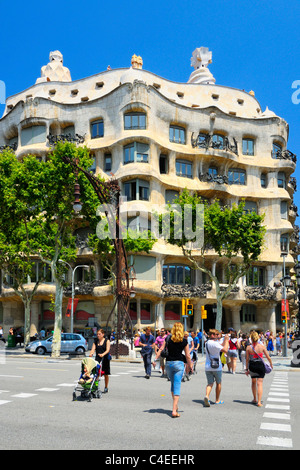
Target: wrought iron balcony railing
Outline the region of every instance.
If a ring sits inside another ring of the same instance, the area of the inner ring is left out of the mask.
[[[233,136],[233,145],[229,140],[227,136],[223,136],[222,140],[217,141],[213,140],[213,136],[208,134],[199,133],[195,139],[194,136],[194,131],[191,136],[191,144],[193,148],[202,148],[206,149],[212,148],[214,149],[228,151],[238,155],[238,147],[236,139]]]
[[[53,145],[57,143],[58,142],[70,142],[83,143],[85,140],[85,135],[73,134],[70,133],[68,134],[53,135],[51,134],[47,135],[47,139],[48,139],[50,145]]]
[[[203,182],[209,182],[221,184],[228,184],[228,176],[224,175],[215,174],[211,174],[207,172],[207,173],[199,175],[199,180]]]

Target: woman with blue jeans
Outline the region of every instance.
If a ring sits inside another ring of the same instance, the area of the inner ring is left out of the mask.
[[[190,356],[188,342],[184,337],[184,333],[183,324],[179,323],[175,323],[171,331],[171,336],[169,336],[159,350],[156,356],[157,360],[160,356],[161,352],[165,346],[165,342],[167,341],[168,354],[166,358],[166,368],[167,374],[171,382],[171,391],[173,402],[172,417],[175,418],[180,417],[178,410],[178,403],[181,390],[181,383],[184,371],[185,364],[184,363],[184,355],[181,353],[184,351],[187,363],[188,370],[192,371],[192,364]]]

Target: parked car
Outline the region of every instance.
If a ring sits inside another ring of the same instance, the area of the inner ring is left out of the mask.
[[[70,353],[74,352],[79,353],[85,353],[88,349],[88,343],[82,335],[75,333],[61,333],[61,353]],[[44,340],[38,340],[31,342],[26,346],[25,351],[33,353],[40,355],[47,353],[51,353],[52,349],[52,344],[53,336],[49,336]]]

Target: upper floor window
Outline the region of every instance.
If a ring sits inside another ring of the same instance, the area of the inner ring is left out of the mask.
[[[21,131],[21,145],[24,146],[38,143],[42,143],[46,141],[46,126],[44,125],[36,125],[31,127],[23,128]]]
[[[246,183],[246,174],[245,170],[239,169],[231,169],[233,170],[228,170],[228,183],[231,184],[245,185]]]
[[[185,144],[186,142],[186,133],[185,128],[178,126],[174,125],[170,125],[169,132],[169,137],[170,141],[176,143]]]
[[[244,213],[248,214],[253,212],[258,213],[258,210],[257,203],[253,201],[245,201],[244,212]]]
[[[172,204],[176,198],[177,199],[179,196],[179,192],[175,190],[166,190],[165,193],[165,200],[166,204]]]
[[[287,219],[288,217],[288,208],[287,201],[281,201],[281,208],[280,206],[281,212],[281,219]]]
[[[282,234],[280,238],[280,246],[281,252],[287,254],[289,250],[289,235],[287,234]]]
[[[262,173],[261,176],[261,186],[262,188],[266,188],[267,186],[267,175],[264,173]]]
[[[149,159],[149,146],[150,145],[137,142],[134,142],[124,147],[124,164],[135,162],[141,162],[148,163]]]
[[[104,135],[104,124],[103,119],[99,119],[101,120],[93,121],[91,124],[91,139],[103,137]]]
[[[131,113],[126,113],[124,116],[124,128],[125,130],[136,129],[146,129],[146,113],[140,112],[129,112]]]
[[[273,141],[272,149],[272,153],[271,151],[272,157],[273,158],[275,159],[279,157],[281,152],[282,152],[282,148],[281,144],[274,142]]]
[[[247,273],[247,285],[250,286],[259,286],[263,287],[265,284],[264,268],[262,267],[252,266]]]
[[[242,152],[244,155],[248,155],[253,156],[254,154],[254,140],[249,138],[243,138],[242,143]]]
[[[167,174],[168,172],[168,159],[167,155],[161,154],[159,158],[159,169],[161,174]]]
[[[223,149],[224,147],[224,136],[223,136],[219,134],[215,134],[212,136],[213,146],[213,147],[219,149]]]
[[[286,189],[286,177],[284,172],[278,172],[277,181],[279,189],[280,188]]]
[[[177,264],[171,265],[164,265],[163,268],[163,282],[166,284],[191,284],[192,282],[192,271],[190,267],[189,266],[181,265],[175,265]]]
[[[218,175],[218,171],[217,167],[209,167],[208,174],[211,176],[216,176]]]
[[[188,161],[182,160],[177,160],[176,163],[176,175],[179,176],[183,177],[192,178],[192,163]]]
[[[127,198],[128,201],[137,200],[141,200],[148,201],[149,199],[149,182],[146,181],[141,179],[135,179],[124,183],[124,193]]]
[[[104,155],[104,171],[106,172],[110,172],[112,168],[112,155],[107,153],[107,154]]]

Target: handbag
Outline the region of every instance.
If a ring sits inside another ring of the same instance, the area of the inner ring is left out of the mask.
[[[165,344],[164,348],[161,352],[161,356],[162,358],[166,358],[169,354],[168,347],[168,342],[170,337],[168,336],[166,340],[165,339]]]
[[[219,358],[215,358],[211,357],[210,353],[209,352],[207,342],[206,345],[206,349],[208,353],[210,361],[210,365],[212,369],[218,369],[220,365],[220,361]]]
[[[266,375],[267,374],[269,374],[272,370],[271,366],[262,359],[256,352],[253,346],[252,347],[252,348],[255,353],[258,357],[263,363],[264,365]]]

